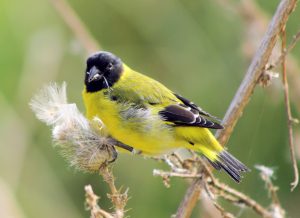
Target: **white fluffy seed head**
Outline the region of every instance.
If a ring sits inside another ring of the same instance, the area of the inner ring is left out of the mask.
[[[56,83],[52,83],[47,86],[44,87],[31,99],[30,104],[31,108],[35,113],[38,119],[39,119],[44,122],[48,125],[53,125],[58,122],[61,118],[62,115],[64,115],[61,110],[61,107],[63,107],[67,105],[66,89],[66,83],[64,82],[60,88]]]
[[[260,171],[261,175],[266,177],[267,178],[271,179],[274,175],[274,169],[271,168],[263,165],[255,165],[255,168]]]
[[[106,129],[100,118],[96,118],[89,122],[79,111],[76,104],[68,104],[66,94],[66,84],[65,82],[60,86],[55,83],[50,84],[46,86],[31,99],[30,106],[35,113],[38,119],[52,127],[52,136],[53,142],[59,150],[62,155],[66,158],[69,163],[77,169],[89,172],[93,172],[98,171],[102,164],[112,160],[116,157],[117,154],[114,147],[115,140],[109,137],[106,132]]]

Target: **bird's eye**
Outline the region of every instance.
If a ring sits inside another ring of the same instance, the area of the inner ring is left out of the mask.
[[[113,68],[113,64],[111,63],[109,63],[106,68],[108,70],[112,70]]]

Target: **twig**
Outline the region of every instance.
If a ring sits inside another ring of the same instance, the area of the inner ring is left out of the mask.
[[[91,211],[91,218],[102,218],[100,217],[109,218],[115,218],[111,214],[105,211],[100,208],[97,202],[98,202],[99,197],[96,195],[94,193],[92,189],[91,185],[86,185],[85,188],[86,204],[86,208]]]
[[[275,62],[273,65],[272,63],[268,69],[269,70],[270,70],[277,67],[280,63],[284,63],[286,61],[286,57],[288,53],[290,53],[300,39],[300,30],[294,35],[292,40],[287,48],[283,47],[282,46],[281,54]],[[284,40],[282,37],[282,42],[284,41],[284,43],[285,45],[286,43],[286,36],[283,36],[285,37]]]
[[[270,195],[272,200],[273,204],[275,204],[281,207],[281,205],[277,194],[278,188],[279,187],[274,186],[272,182],[269,178],[263,180],[265,181],[265,182]]]
[[[94,218],[102,218],[100,217],[109,218],[123,218],[125,214],[125,213],[124,209],[128,200],[128,188],[124,193],[120,193],[120,189],[118,191],[115,185],[115,180],[111,171],[106,165],[105,165],[100,168],[100,173],[102,176],[104,180],[109,186],[111,193],[106,195],[109,197],[112,203],[115,208],[115,210],[114,214],[112,214],[100,208],[100,207],[97,202],[99,198],[98,196],[94,194],[91,186],[89,185],[85,186],[86,196],[86,205],[87,209],[91,211],[91,217]]]
[[[272,180],[271,180],[274,174],[274,170],[272,168],[264,166],[265,165],[256,165],[255,168],[260,171],[260,175],[261,179],[265,182],[267,190],[269,191],[269,194],[272,200],[273,204],[277,204],[280,205],[280,203],[279,199],[277,195],[277,192],[278,188],[273,185]]]
[[[281,49],[281,51],[280,55],[276,60],[274,63],[268,64],[265,66],[265,70],[264,71],[260,76],[259,80],[259,84],[263,86],[264,87],[270,85],[271,83],[272,78],[278,78],[280,74],[272,72],[272,70],[276,68],[281,63],[283,64],[284,60],[286,63],[286,58],[287,56],[293,49],[296,45],[297,43],[300,39],[300,31],[294,35],[292,40],[289,45],[288,48]],[[299,122],[298,120],[293,118],[292,120],[294,123],[298,123]],[[285,67],[285,71],[287,69],[286,65]]]
[[[224,118],[223,123],[225,129],[217,132],[216,135],[220,143],[224,145],[228,140],[233,130],[245,107],[249,101],[252,94],[257,83],[258,79],[263,71],[268,61],[282,28],[286,23],[290,14],[294,9],[296,5],[297,0],[282,0],[279,5],[274,15],[266,33],[263,38],[262,42],[251,63],[244,78],[229,107]],[[188,189],[183,200],[180,205],[176,215],[177,218],[185,218],[190,216],[191,212],[195,206],[196,202],[189,199],[198,199],[201,193],[199,185],[196,179]]]
[[[91,35],[85,26],[71,7],[65,0],[50,0],[54,7],[67,25],[82,44],[85,49],[89,54],[99,50],[101,49],[101,47],[97,41]]]
[[[155,169],[153,170],[153,174],[154,176],[169,177],[173,177],[190,178],[199,178],[203,175],[200,174],[196,174],[186,173],[173,172],[165,171],[157,169]]]
[[[219,204],[218,205],[217,199],[213,193],[211,191],[207,179],[206,181],[202,180],[202,185],[208,196],[211,201],[216,209],[218,210],[223,218],[234,218],[236,217],[232,214],[228,212]],[[212,176],[211,178],[213,178],[210,182],[212,183],[210,184],[215,184],[216,179]]]
[[[300,31],[299,31],[294,35],[292,40],[287,48],[281,48],[280,56],[273,62],[275,63],[267,64],[264,71],[261,75],[259,81],[259,83],[263,85],[263,86],[267,86],[269,85],[272,78],[273,77],[277,77],[280,75],[277,73],[272,72],[272,70],[278,67],[281,62],[282,66],[284,61],[286,62],[287,55],[290,53],[300,39]],[[300,122],[296,119],[291,120],[296,123]],[[285,65],[285,70],[287,70],[287,68]],[[286,43],[286,38],[285,40],[285,45]]]
[[[233,215],[226,212],[221,206],[217,204],[210,190],[211,189],[224,199],[235,204],[243,204],[249,207],[255,211],[255,212],[263,217],[272,217],[271,212],[266,209],[261,205],[257,202],[248,196],[230,187],[225,184],[220,182],[210,173],[207,178],[203,179],[203,174],[189,174],[185,173],[185,174],[173,172],[169,172],[158,170],[154,170],[154,176],[168,177],[193,178],[197,178],[187,191],[192,191],[195,186],[200,192],[202,189],[206,190],[209,197],[212,201],[214,205],[221,213],[223,217],[233,217]],[[272,204],[280,208],[280,211],[283,211],[276,193],[277,189],[266,175],[261,172],[261,176],[263,180],[264,180],[271,195],[272,200]],[[185,204],[191,203],[198,200],[197,199],[195,194],[194,196],[191,192],[189,196],[186,195],[185,201],[181,201],[183,205],[184,203],[184,207],[179,207],[179,209],[174,217],[178,218],[178,213],[182,216],[184,213],[184,217],[189,217],[192,211],[193,210],[186,210]],[[194,198],[190,198],[191,195]],[[206,186],[209,185],[209,187]]]
[[[287,78],[286,67],[286,59],[284,54],[286,54],[286,34],[285,27],[283,27],[281,35],[282,41],[282,45],[281,49],[282,53],[282,72],[283,76],[282,80],[284,87],[284,95],[286,111],[287,116],[287,120],[289,136],[289,146],[291,159],[294,172],[294,179],[292,183],[291,184],[291,191],[293,191],[297,186],[299,182],[299,175],[295,153],[295,148],[293,138],[293,127],[292,129],[293,122],[293,118],[291,112],[289,96],[289,90]],[[296,43],[297,39],[297,37],[295,37],[294,44]],[[299,32],[298,38],[300,37],[300,33]],[[295,45],[291,44],[293,45],[292,47]]]
[[[226,200],[230,200],[229,199],[233,201],[233,203],[244,204],[249,207],[251,208],[257,213],[263,217],[271,217],[271,216],[270,212],[261,205],[251,198],[243,193],[236,190],[230,187],[223,183],[220,183],[217,179],[213,185],[213,183],[209,184],[214,188],[218,189],[220,192],[220,196],[225,197]],[[233,197],[226,197],[226,194],[228,194]],[[235,202],[234,199],[237,199]]]
[[[128,199],[128,189],[126,189],[124,193],[121,193],[121,190],[118,190],[115,185],[115,179],[113,175],[111,170],[106,166],[104,166],[100,168],[100,171],[99,171],[102,176],[104,180],[109,186],[111,193],[112,194],[108,194],[108,196],[111,200],[111,201],[115,208],[115,213],[114,218],[123,218],[125,214],[125,210],[124,209],[127,203]]]
[[[213,183],[215,182],[215,178],[212,173],[210,166],[208,166],[204,160],[200,158],[199,159],[199,160],[203,167],[202,169],[206,176],[211,179],[212,184]]]
[[[234,218],[236,217],[232,214],[228,212],[220,205],[215,201],[213,201],[213,204],[215,207],[221,214],[223,218]]]

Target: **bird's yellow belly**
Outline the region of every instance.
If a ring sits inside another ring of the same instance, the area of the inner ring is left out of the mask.
[[[131,132],[133,131],[126,128],[113,128],[115,127],[110,128],[108,123],[108,127],[109,131],[113,137],[126,144],[141,152],[146,155],[158,155],[166,153],[173,149],[174,149],[173,143],[171,142],[174,142],[169,135],[164,134],[164,135],[157,133],[155,136],[152,132],[152,134],[148,134],[139,132]]]
[[[177,147],[171,131],[169,130],[160,130],[153,128],[147,129],[147,130],[134,126],[130,123],[125,123],[121,122],[116,116],[106,116],[104,117],[100,115],[100,117],[103,117],[103,121],[107,128],[110,135],[123,143],[133,147],[135,149],[142,152],[143,154],[150,155],[157,155],[169,152],[170,151]]]
[[[178,140],[175,140],[174,131],[166,126],[165,124],[152,122],[149,121],[149,126],[147,122],[142,124],[140,122],[136,122],[128,120],[123,120],[120,116],[119,108],[112,102],[106,99],[102,98],[97,98],[97,100],[89,100],[85,102],[93,102],[93,105],[90,105],[86,108],[88,109],[87,114],[88,118],[92,119],[96,116],[102,120],[106,127],[110,135],[121,142],[130,146],[146,155],[158,155],[167,153],[183,145],[178,145]],[[160,120],[157,122],[161,122]]]

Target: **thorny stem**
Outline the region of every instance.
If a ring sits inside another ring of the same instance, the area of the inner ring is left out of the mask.
[[[85,189],[86,195],[85,193],[86,199],[86,208],[91,211],[91,218],[102,218],[100,217],[109,218],[115,218],[111,214],[103,210],[99,207],[97,202],[99,198],[97,195],[95,195],[92,189],[91,185],[87,185],[86,184]]]
[[[103,165],[100,169],[99,171],[102,176],[104,180],[109,186],[111,193],[106,195],[109,197],[115,209],[114,213],[110,213],[100,208],[97,201],[98,201],[99,197],[93,193],[92,187],[89,185],[85,186],[86,196],[86,205],[88,210],[90,210],[92,218],[102,218],[100,217],[109,218],[122,218],[126,215],[124,209],[128,200],[127,190],[123,193],[121,193],[119,189],[118,191],[115,185],[115,180],[111,171],[107,166],[108,165]]]
[[[111,170],[106,166],[104,166],[100,168],[100,171],[99,171],[102,176],[104,180],[109,186],[111,193],[112,194],[108,194],[108,196],[111,200],[111,201],[115,208],[115,218],[123,218],[125,213],[124,209],[127,203],[128,199],[128,189],[126,189],[124,193],[120,193],[120,190],[117,190],[116,186],[115,185],[115,179],[113,175]]]
[[[291,191],[293,191],[297,186],[299,182],[299,174],[295,152],[295,148],[293,138],[293,126],[292,128],[293,122],[293,118],[291,112],[290,102],[289,97],[289,88],[287,79],[286,66],[286,60],[285,55],[283,55],[286,51],[285,52],[286,46],[286,34],[285,27],[283,27],[281,33],[282,45],[281,49],[282,53],[282,73],[283,75],[282,80],[284,87],[284,93],[285,105],[287,117],[287,121],[289,136],[289,146],[292,163],[294,174],[294,179],[292,183],[291,184]],[[297,37],[294,38],[297,39]]]

